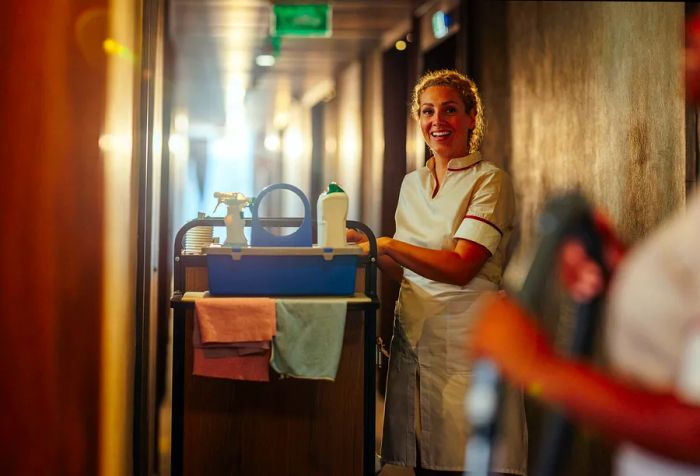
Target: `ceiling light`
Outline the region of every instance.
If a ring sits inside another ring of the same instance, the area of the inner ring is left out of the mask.
[[[270,152],[275,152],[279,151],[280,147],[280,138],[278,133],[270,133],[265,136],[264,142],[264,148]]]
[[[273,128],[280,130],[285,129],[289,123],[289,113],[285,111],[280,111],[275,114],[273,121]]]
[[[182,155],[186,151],[188,146],[187,141],[188,139],[180,134],[174,133],[169,136],[168,144],[168,148],[171,153],[177,155]]]
[[[256,57],[256,63],[258,66],[265,67],[269,67],[274,65],[276,61],[274,56],[273,55],[265,54],[261,54]]]
[[[182,132],[186,132],[189,128],[189,119],[186,113],[182,112],[175,113],[174,121],[174,125],[175,131]]]
[[[406,48],[406,42],[402,40],[398,40],[397,42],[396,40],[395,46],[396,50],[400,51],[404,51]]]

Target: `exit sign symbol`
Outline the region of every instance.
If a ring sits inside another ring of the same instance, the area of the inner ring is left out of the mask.
[[[273,5],[270,26],[270,35],[280,37],[286,36],[309,37],[327,37],[331,36],[331,7],[327,4],[294,4],[292,5],[280,4]]]

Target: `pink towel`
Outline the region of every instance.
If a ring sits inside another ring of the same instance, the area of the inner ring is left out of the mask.
[[[275,332],[275,301],[268,298],[210,298],[195,301],[195,323],[193,337],[194,356],[193,375],[241,380],[269,381],[270,342]]]

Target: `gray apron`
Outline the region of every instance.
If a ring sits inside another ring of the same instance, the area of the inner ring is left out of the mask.
[[[431,294],[430,290],[406,279],[402,283],[401,293],[395,309],[394,329],[389,363],[381,455],[385,463],[415,467],[419,450],[422,468],[447,471],[461,471],[465,469],[465,450],[470,430],[464,409],[464,400],[469,388],[471,377],[471,362],[469,358],[469,339],[475,313],[473,305],[483,292],[495,290],[498,286],[482,278],[475,278],[468,285],[455,292]],[[507,393],[503,407],[503,432],[494,454],[493,471],[526,475],[527,434],[522,396],[520,391]]]

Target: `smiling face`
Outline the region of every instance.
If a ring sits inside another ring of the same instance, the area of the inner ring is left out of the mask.
[[[475,109],[467,111],[461,94],[455,89],[449,86],[436,85],[425,89],[420,96],[418,113],[422,133],[425,141],[437,159],[451,159],[468,155],[469,147],[469,131],[475,127]]]

